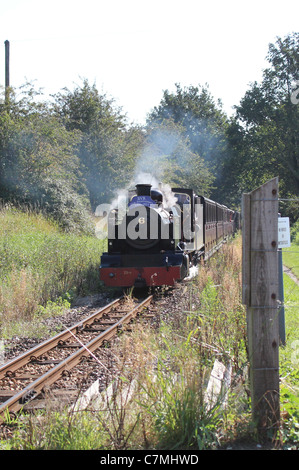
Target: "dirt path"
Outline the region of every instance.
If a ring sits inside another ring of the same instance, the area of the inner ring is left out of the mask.
[[[283,266],[283,270],[285,274],[286,273],[298,286],[299,284],[299,279],[294,275],[290,269],[291,268],[289,268],[285,266]]]

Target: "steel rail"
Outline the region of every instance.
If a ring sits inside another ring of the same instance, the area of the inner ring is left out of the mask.
[[[62,375],[64,371],[68,371],[76,366],[80,362],[82,357],[88,356],[100,346],[103,342],[103,341],[111,339],[122,325],[130,322],[137,314],[141,310],[148,305],[149,305],[152,300],[153,296],[151,295],[141,302],[114,324],[71,355],[52,368],[23,389],[7,400],[0,406],[0,420],[4,421],[6,413],[16,412],[22,409],[24,405],[39,395],[43,391],[44,387],[49,386],[59,379]]]
[[[37,357],[52,349],[57,346],[60,341],[64,341],[72,336],[72,333],[78,330],[83,327],[91,321],[103,315],[108,312],[114,307],[118,304],[123,297],[120,297],[106,306],[99,309],[91,315],[82,320],[74,325],[51,338],[30,349],[19,356],[18,356],[7,362],[0,367],[0,379],[17,370],[22,367],[30,361],[31,356]]]

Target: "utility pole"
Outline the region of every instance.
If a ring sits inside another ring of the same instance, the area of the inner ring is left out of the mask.
[[[274,178],[251,193],[243,194],[242,203],[243,227],[243,302],[247,307],[247,327],[250,367],[251,398],[253,417],[260,433],[264,434],[269,430],[278,429],[280,417],[279,384],[279,311],[278,254],[278,178]]]
[[[9,98],[10,77],[10,44],[8,40],[7,40],[4,42],[5,46],[5,103],[8,104]]]
[[[10,57],[9,59],[10,49],[10,44],[8,40],[6,40],[4,44],[5,44],[5,88],[7,88],[10,86],[9,65]]]

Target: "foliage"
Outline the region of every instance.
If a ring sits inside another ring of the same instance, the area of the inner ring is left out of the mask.
[[[137,127],[127,128],[125,120],[119,109],[114,108],[112,100],[108,100],[105,95],[101,96],[96,89],[84,81],[82,87],[78,87],[72,92],[65,90],[54,97],[54,103],[42,102],[40,94],[29,84],[21,88],[19,96],[12,88],[9,94],[9,101],[0,105],[0,196],[3,200],[38,208],[55,218],[64,230],[90,233],[92,229],[90,214],[100,202],[109,202],[118,187],[122,187],[133,173],[136,156],[143,142],[143,132]]]
[[[299,220],[297,220],[291,227],[291,240],[295,245],[299,245]]]
[[[220,177],[222,162],[226,154],[226,141],[225,134],[227,126],[227,119],[221,108],[221,103],[215,104],[207,86],[202,88],[192,86],[183,89],[180,84],[176,84],[176,92],[172,93],[167,90],[164,93],[159,106],[154,108],[148,119],[149,126],[153,124],[161,126],[172,122],[181,128],[181,133],[184,137],[184,142],[188,141],[189,153],[188,160],[184,159],[177,161],[181,171],[184,171],[189,162],[190,174],[186,175],[187,185],[195,185],[194,189],[201,194],[211,193],[212,172],[218,177]],[[194,181],[192,174],[197,176],[198,180]],[[220,183],[216,178],[216,188]],[[213,197],[218,197],[214,191]]]
[[[294,98],[295,88],[299,78],[299,33],[294,33],[283,38],[277,38],[276,44],[270,44],[267,59],[269,63],[269,67],[263,71],[263,78],[261,83],[253,82],[236,109],[236,115],[230,124],[229,137],[230,155],[224,163],[224,182],[227,186],[226,191],[229,195],[230,191],[228,183],[231,182],[234,188],[239,188],[236,195],[239,199],[242,192],[248,192],[275,176],[279,176],[280,182],[280,194],[284,197],[297,197],[299,190],[299,153],[298,142],[299,108],[297,102]],[[289,214],[294,221],[299,217],[298,206],[289,208]],[[231,193],[230,199],[234,198]]]
[[[298,33],[293,33],[270,44],[267,58],[269,65],[264,71],[261,83],[253,82],[235,109],[235,114],[229,119],[223,111],[221,102],[214,100],[207,85],[183,87],[177,83],[174,93],[165,89],[161,102],[150,111],[145,128],[129,125],[124,114],[111,98],[99,93],[95,85],[90,85],[86,79],[73,90],[65,89],[53,96],[53,102],[45,102],[40,91],[28,83],[18,90],[9,89],[0,107],[0,199],[38,207],[54,217],[66,231],[90,231],[90,213],[101,203],[109,203],[115,196],[117,190],[127,187],[140,173],[153,173],[157,180],[178,186],[188,186],[229,206],[239,208],[242,193],[250,191],[276,175],[280,180],[280,195],[287,199],[297,197],[299,188],[298,131],[299,122],[296,85],[298,81]],[[299,216],[298,204],[289,204],[286,213],[295,221]]]
[[[80,140],[80,135],[73,131],[68,131],[50,112],[46,104],[39,104],[29,101],[32,90],[27,91],[26,98],[17,99],[15,94],[11,92],[9,106],[2,106],[0,112],[0,166],[1,170],[0,185],[0,197],[5,201],[13,201],[17,204],[30,205],[53,215],[60,224],[68,230],[87,231],[91,229],[86,192],[79,178],[79,160],[76,154],[76,149]]]
[[[88,415],[84,415],[73,413],[55,411],[48,412],[45,416],[41,415],[38,423],[33,419],[29,417],[29,421],[27,429],[27,438],[24,440],[24,426],[21,425],[16,433],[9,449],[13,450],[92,450],[101,449],[100,440],[99,436],[104,431],[96,419]]]
[[[299,257],[298,246],[297,242],[299,237],[298,236],[298,232],[297,234],[293,244],[292,242],[291,247],[283,249],[283,259],[284,265],[285,265],[291,269],[291,270],[297,277],[299,280]]]
[[[299,286],[288,276],[284,273],[284,294],[285,312],[286,334],[286,345],[280,349],[280,372],[281,380],[280,395],[282,422],[282,436],[286,444],[286,448],[298,449],[299,435],[299,389],[298,385],[299,375],[299,341],[298,337],[299,325],[298,315],[299,303]]]
[[[246,321],[244,309],[240,304],[241,288],[240,284],[241,252],[240,238],[232,244],[224,247],[223,256],[202,267],[193,283],[184,289],[187,308],[176,307],[169,315],[164,311],[163,302],[155,320],[154,329],[142,323],[142,316],[132,329],[130,336],[123,335],[118,338],[119,350],[111,350],[111,356],[117,364],[118,373],[114,375],[113,394],[103,392],[102,400],[82,412],[69,409],[53,410],[50,404],[46,413],[36,417],[30,414],[11,424],[17,430],[9,443],[3,442],[0,448],[23,449],[103,449],[107,450],[140,449],[181,449],[193,451],[200,449],[212,449],[229,445],[237,439],[246,448],[257,444],[250,418],[250,401],[246,393],[248,386],[246,379],[247,359],[244,332]],[[298,319],[296,313],[292,313],[294,324],[287,315],[287,347],[281,349],[281,401],[282,419],[281,438],[284,448],[298,449],[298,370],[293,360],[295,351],[289,343],[293,343],[298,336]],[[234,378],[227,395],[223,394],[211,408],[205,398],[206,386],[215,358],[224,362],[230,359]],[[295,287],[290,285],[286,290],[287,301]],[[109,356],[110,348],[104,352]],[[167,297],[161,300],[169,302]]]
[[[90,202],[94,210],[99,203],[106,203],[114,196],[113,191],[118,187],[123,187],[132,174],[136,157],[143,140],[143,133],[137,128],[127,129],[125,118],[121,113],[121,109],[116,109],[113,102],[104,95],[100,95],[95,86],[90,86],[85,79],[81,88],[77,87],[74,91],[65,90],[56,96],[56,102],[54,107],[55,113],[62,121],[68,131],[80,131],[82,138],[78,150],[78,154],[82,176],[88,190]]]
[[[35,323],[38,315],[60,312],[69,304],[69,297],[64,297],[67,292],[82,295],[99,288],[99,281],[98,270],[103,249],[103,242],[94,237],[89,236],[63,233],[54,223],[48,220],[41,214],[20,211],[15,209],[2,209],[0,213],[0,326],[2,335],[7,336],[11,327],[16,323],[29,322]],[[61,301],[56,299],[62,297]]]
[[[148,124],[143,151],[138,160],[136,165],[135,174],[150,173],[159,182],[167,183],[173,187],[190,187],[204,195],[209,195],[214,178],[201,157],[192,151],[190,140],[185,134],[184,127],[170,119],[159,123],[155,121]]]
[[[163,363],[158,363],[158,367],[155,379],[156,382],[146,389],[148,396],[148,400],[143,405],[152,418],[157,435],[159,449],[169,449],[194,448],[200,450],[210,448],[216,445],[217,441],[217,427],[219,424],[221,415],[217,407],[210,409],[206,405],[202,403],[202,388],[203,384],[198,382],[194,377],[193,383],[184,376],[185,371],[180,370],[180,379],[177,373],[165,367]],[[182,351],[176,350],[177,355]]]
[[[233,287],[231,295],[227,291],[225,279],[223,288],[216,287],[216,283],[225,278],[224,269],[221,276],[215,266],[202,267],[199,278],[195,280],[186,294],[187,310],[178,307],[171,315],[167,315],[155,329],[148,328],[142,324],[136,323],[130,337],[124,335],[119,338],[119,351],[117,363],[118,374],[114,376],[113,396],[103,394],[104,398],[100,405],[83,412],[62,411],[58,414],[51,410],[43,417],[39,417],[37,424],[31,416],[23,421],[11,442],[11,448],[18,449],[126,449],[184,449],[191,450],[216,448],[224,437],[226,430],[227,415],[233,420],[233,409],[223,404],[222,397],[211,407],[205,397],[205,390],[216,355],[225,361],[229,354],[234,361],[234,367],[238,369],[242,364],[245,352],[244,343],[239,341],[242,336],[241,319],[237,325],[234,321],[237,302],[232,307],[232,297],[236,294]],[[240,255],[234,262],[234,267],[228,263],[233,259],[232,252],[233,248],[229,248],[220,263],[230,268],[230,286],[238,286],[238,277],[236,269],[240,269]],[[247,407],[234,391],[234,419],[239,410],[238,406]],[[197,291],[203,287],[203,294],[198,300]],[[235,350],[239,350],[238,355],[239,359],[235,357]],[[225,294],[230,301],[226,306]],[[238,338],[234,348],[234,338]],[[81,441],[78,433],[81,428]]]

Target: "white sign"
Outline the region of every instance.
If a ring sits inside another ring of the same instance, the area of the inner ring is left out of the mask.
[[[290,233],[290,227],[289,218],[287,217],[279,217],[278,220],[278,248],[282,248],[289,247],[291,246]]]

